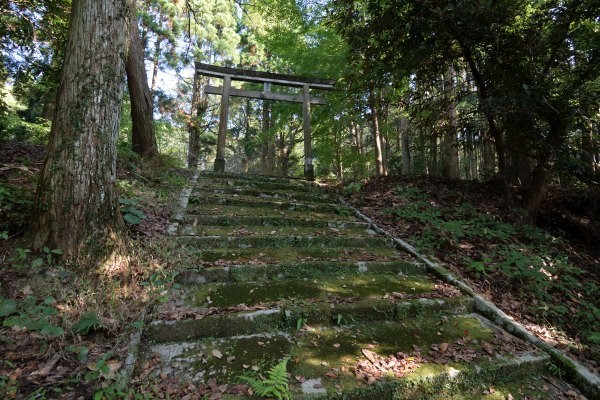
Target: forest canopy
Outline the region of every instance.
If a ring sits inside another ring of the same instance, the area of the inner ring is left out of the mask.
[[[138,136],[135,119],[123,118],[118,139],[120,146],[138,149],[142,144],[179,158],[183,163],[213,165],[220,97],[203,94],[204,85],[220,85],[220,81],[192,73],[195,61],[230,67],[333,79],[337,81],[335,92],[325,94],[329,104],[312,110],[315,167],[318,176],[357,179],[373,175],[427,175],[479,180],[498,179],[509,197],[511,187],[522,188],[520,202],[533,216],[540,207],[550,184],[597,185],[599,166],[598,124],[600,91],[599,24],[600,7],[596,1],[381,1],[269,1],[195,0],[183,1],[151,0],[137,2],[134,20],[141,47],[142,68],[128,74],[128,82],[145,72],[147,85],[148,116],[155,121],[144,131],[154,130],[146,143]],[[1,7],[0,76],[4,87],[0,100],[0,139],[47,140],[54,111],[69,26],[71,0],[21,1],[5,1]],[[279,175],[300,175],[303,167],[301,105],[237,98],[230,105],[226,154],[228,169]],[[123,100],[124,116],[144,103],[131,85]],[[244,89],[260,89],[256,84],[246,83]],[[290,91],[283,87],[274,87],[273,91]]]

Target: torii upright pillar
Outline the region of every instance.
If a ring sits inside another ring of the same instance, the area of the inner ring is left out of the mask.
[[[227,131],[229,104],[229,98],[231,83],[231,76],[225,75],[223,79],[223,89],[221,98],[219,126],[217,143],[216,156],[214,166],[214,172],[224,172],[225,168],[225,152]]]
[[[310,87],[308,84],[303,84],[303,122],[304,144],[304,154],[305,158],[304,167],[304,177],[310,180],[314,180],[314,170],[312,153],[311,136],[310,101],[310,95],[309,91]]]

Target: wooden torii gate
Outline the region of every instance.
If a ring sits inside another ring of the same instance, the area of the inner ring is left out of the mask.
[[[310,96],[310,88],[329,90],[333,89],[334,81],[324,79],[301,77],[289,75],[240,69],[217,66],[196,62],[196,72],[201,75],[219,78],[223,79],[223,86],[219,87],[207,85],[203,93],[221,95],[220,115],[216,155],[214,170],[218,172],[224,172],[225,166],[224,152],[225,152],[230,96],[303,103],[304,156],[305,156],[304,171],[305,178],[314,179],[314,173],[311,138],[310,109],[311,104],[326,104],[326,99]],[[263,91],[242,90],[231,87],[231,80],[259,83],[263,83]],[[271,84],[303,88],[303,93],[298,95],[284,94],[271,92]]]

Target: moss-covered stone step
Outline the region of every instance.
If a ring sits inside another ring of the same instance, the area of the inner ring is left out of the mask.
[[[244,304],[251,306],[259,304],[267,304],[284,301],[301,302],[305,299],[330,303],[354,301],[360,299],[379,299],[390,298],[391,294],[396,293],[395,297],[424,295],[434,293],[438,290],[439,285],[429,277],[424,275],[406,276],[377,274],[375,275],[349,275],[327,276],[299,279],[284,279],[249,282],[223,283],[217,282],[194,286],[188,289],[185,295],[185,301],[188,305],[196,307],[226,307]]]
[[[279,182],[292,184],[300,186],[319,187],[323,185],[313,180],[307,180],[302,177],[289,177],[273,176],[254,174],[239,174],[237,173],[204,171],[199,174],[199,179],[211,179],[209,180],[228,179],[243,182],[249,181],[262,183],[269,182]]]
[[[314,183],[300,180],[278,179],[274,178],[264,179],[259,179],[255,178],[249,179],[244,179],[239,176],[225,177],[207,177],[201,175],[196,183],[205,184],[210,184],[223,185],[233,187],[237,187],[258,188],[264,190],[292,190],[296,192],[305,192],[322,193],[323,189]]]
[[[297,192],[293,190],[272,189],[270,190],[265,190],[261,188],[237,187],[233,187],[217,185],[213,183],[204,182],[195,185],[195,193],[209,193],[222,195],[239,196],[248,196],[273,200],[283,200],[299,202],[320,203],[336,203],[335,199],[325,193],[313,192]]]
[[[198,319],[195,315],[203,315],[203,309],[186,308],[189,318],[177,320],[157,320],[152,322],[145,331],[146,338],[153,343],[170,343],[221,337],[255,334],[267,332],[293,334],[305,326],[317,326],[321,329],[334,328],[338,329],[346,325],[356,325],[380,321],[389,321],[404,323],[413,318],[447,318],[452,315],[457,315],[473,311],[473,299],[466,297],[442,298],[434,299],[417,297],[413,299],[399,300],[391,298],[383,300],[364,300],[342,303],[305,302],[302,304],[282,303],[270,308],[244,312],[228,312],[226,307],[222,313],[209,315]]]
[[[345,237],[374,237],[379,235],[375,231],[367,228],[352,228],[308,227],[286,226],[280,227],[258,225],[239,227],[216,225],[217,226],[201,225],[185,224],[179,226],[178,234],[182,235],[243,237],[248,236],[313,236],[318,237],[322,236]]]
[[[405,253],[400,253],[391,247],[369,248],[327,248],[305,247],[255,248],[243,248],[235,249],[231,248],[209,249],[200,248],[193,243],[185,244],[185,251],[189,258],[197,259],[197,264],[189,263],[190,269],[198,266],[219,265],[223,266],[243,264],[262,265],[270,265],[282,263],[318,261],[390,261],[403,260],[407,257]]]
[[[385,262],[362,262],[314,261],[312,262],[286,263],[271,265],[241,265],[206,267],[181,271],[177,277],[177,282],[181,284],[201,284],[215,282],[243,282],[265,280],[288,279],[319,278],[323,276],[367,276],[375,274],[390,275],[426,275],[426,269],[421,265],[411,261]]]
[[[281,209],[275,208],[267,205],[252,207],[215,204],[199,204],[189,203],[187,210],[188,215],[210,215],[217,216],[221,218],[238,217],[251,217],[271,219],[289,218],[298,219],[303,219],[307,221],[337,221],[341,222],[352,221],[357,221],[354,213],[347,209],[342,207],[335,209],[335,212],[325,212],[321,210]]]
[[[453,386],[454,390],[463,391],[472,384],[490,387],[501,377],[507,374],[513,377],[538,374],[544,371],[548,357],[533,350],[505,332],[495,329],[480,317],[474,315],[458,316],[436,314],[434,317],[395,321],[371,321],[366,324],[327,326],[305,324],[299,331],[253,333],[222,338],[215,334],[212,338],[172,344],[162,342],[151,345],[146,354],[149,359],[154,352],[160,355],[161,365],[157,372],[173,374],[199,384],[208,382],[212,377],[220,384],[235,384],[242,375],[256,375],[288,358],[287,370],[290,374],[290,389],[296,399],[306,395],[301,382],[309,381],[323,390],[323,394],[334,397],[343,392],[343,398],[370,399],[369,393],[381,392],[384,398],[399,399],[402,394],[430,393],[441,384]],[[370,375],[377,385],[369,385],[367,376],[361,374],[363,366],[371,366],[370,361],[379,362]],[[405,363],[384,363],[391,355]],[[403,370],[402,365],[411,365]]]
[[[255,207],[265,207],[273,209],[285,210],[308,211],[337,214],[342,213],[351,213],[350,209],[337,204],[319,203],[302,203],[284,199],[280,200],[272,199],[259,198],[251,196],[232,196],[213,194],[207,194],[195,193],[190,198],[190,203],[195,204],[218,204],[232,206]]]
[[[231,227],[246,227],[255,226],[278,227],[292,226],[297,227],[331,228],[340,229],[369,229],[370,224],[359,221],[337,220],[338,216],[333,216],[332,220],[295,217],[289,217],[274,215],[270,216],[238,215],[231,215],[227,216],[219,215],[207,215],[187,214],[184,219],[185,223],[193,225],[211,225]],[[256,212],[256,209],[251,210]]]
[[[329,248],[333,247],[350,248],[367,248],[390,247],[390,241],[383,237],[347,237],[325,236],[288,236],[268,235],[266,236],[252,236],[246,237],[224,236],[180,236],[176,239],[182,243],[192,244],[200,248],[237,248],[241,249],[248,248],[280,248],[284,247],[311,248]]]

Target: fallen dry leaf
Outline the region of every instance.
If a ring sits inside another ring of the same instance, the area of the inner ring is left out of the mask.
[[[363,354],[371,363],[375,363],[375,362],[377,358],[377,354],[374,352],[370,350],[366,349],[363,349],[361,350]]]
[[[222,354],[219,350],[215,349],[213,349],[212,352],[213,356],[219,359],[221,359],[223,355]]]

